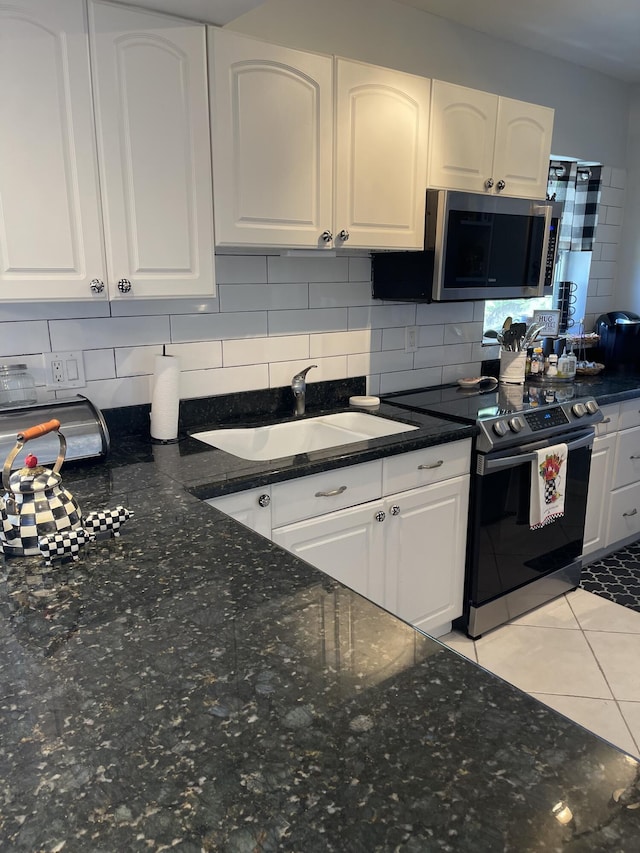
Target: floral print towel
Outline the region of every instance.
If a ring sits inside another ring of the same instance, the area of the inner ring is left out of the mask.
[[[566,444],[557,444],[537,451],[532,465],[531,480],[530,513],[530,529],[537,529],[555,521],[564,515],[564,499],[568,450]]]

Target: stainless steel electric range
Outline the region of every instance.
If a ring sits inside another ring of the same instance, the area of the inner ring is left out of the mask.
[[[463,616],[455,624],[473,639],[579,585],[594,425],[604,418],[594,398],[586,397],[574,398],[574,386],[504,385],[488,380],[469,390],[452,385],[384,395],[384,402],[408,410],[425,412],[458,422],[477,424],[479,431],[473,451]],[[542,449],[566,445],[566,476],[563,495],[564,514],[544,526],[535,529],[530,522],[532,471]]]

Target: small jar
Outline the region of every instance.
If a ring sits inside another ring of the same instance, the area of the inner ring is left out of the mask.
[[[544,371],[544,361],[543,352],[541,347],[536,347],[532,352],[530,369],[532,375],[541,375]]]
[[[0,365],[0,408],[6,408],[14,406],[20,406],[37,402],[37,395],[34,381],[25,364],[14,364],[10,365]]]
[[[557,377],[558,373],[558,356],[554,354],[550,354],[548,358],[548,363],[546,371],[546,375],[550,377]]]

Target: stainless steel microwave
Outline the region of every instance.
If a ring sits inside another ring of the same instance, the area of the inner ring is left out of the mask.
[[[423,251],[373,253],[372,290],[374,298],[407,301],[452,301],[517,298],[541,296],[550,291],[553,281],[558,221],[557,211],[552,204],[540,201],[443,190],[428,190],[426,204],[425,247]]]

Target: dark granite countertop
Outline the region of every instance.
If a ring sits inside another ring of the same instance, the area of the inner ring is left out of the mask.
[[[283,464],[226,468],[220,451],[194,446],[192,439],[160,447],[139,437],[114,441],[114,454],[104,463],[63,468],[64,480],[85,511],[122,504],[135,511],[118,538],[97,540],[83,549],[81,561],[44,569],[39,558],[9,558],[0,564],[0,848],[9,851],[283,851],[577,851],[631,851],[637,849],[640,827],[638,762],[208,506],[188,491],[220,493],[255,480],[285,479]],[[383,455],[397,444],[372,443],[348,453],[298,460],[306,473]],[[422,423],[422,446],[468,435],[430,418]],[[574,820],[562,825],[551,811],[561,801],[570,807]]]

